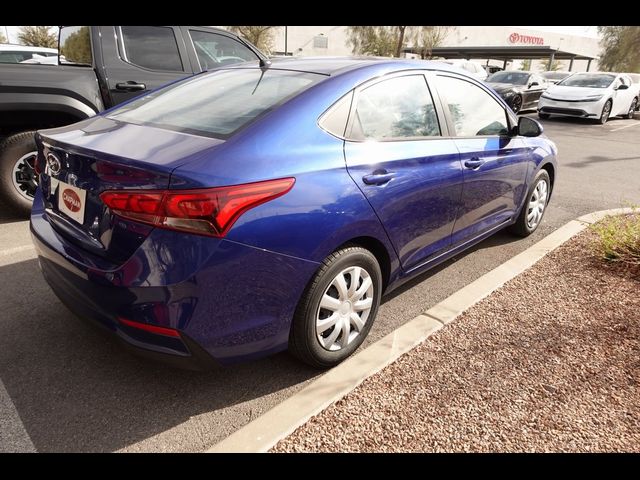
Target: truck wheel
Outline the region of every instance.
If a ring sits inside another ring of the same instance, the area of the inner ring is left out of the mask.
[[[21,216],[28,217],[30,212],[37,185],[37,177],[34,169],[37,150],[34,136],[36,131],[29,131],[16,134],[6,138],[0,145],[0,197],[6,205]]]

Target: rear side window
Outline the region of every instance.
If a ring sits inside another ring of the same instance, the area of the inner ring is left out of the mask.
[[[186,79],[139,98],[113,111],[108,117],[118,120],[141,125],[150,125],[178,131],[220,138],[226,138],[245,125],[326,76],[311,73],[271,69],[264,71],[258,68],[238,69],[220,70]]]
[[[191,37],[201,68],[205,70],[213,69],[221,66],[248,61],[257,61],[258,57],[248,47],[233,39],[223,35],[200,31],[190,30],[189,33]]]
[[[60,64],[92,65],[92,52],[89,26],[67,26],[60,29]]]
[[[509,131],[506,111],[497,101],[481,88],[469,82],[457,78],[442,76],[437,76],[437,88],[449,110],[451,118],[454,124],[456,136],[472,136],[505,135]]]
[[[408,139],[436,136],[441,134],[432,98],[423,75],[412,75],[408,76],[397,77],[377,83],[361,91],[358,96],[354,119],[349,138],[356,140],[362,140],[371,139],[375,140]]]
[[[143,26],[120,26],[125,53],[125,60],[140,67],[158,71],[182,71],[184,70],[173,28],[167,27]]]

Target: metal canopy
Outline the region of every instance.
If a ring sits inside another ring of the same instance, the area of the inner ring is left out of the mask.
[[[470,59],[474,58],[504,60],[521,59],[546,59],[552,57],[558,60],[593,60],[598,57],[589,56],[567,51],[554,49],[549,46],[474,46],[470,47],[461,46],[457,47],[436,47],[431,50],[431,56],[436,57],[443,57],[449,59]],[[403,49],[404,53],[420,54],[420,49],[411,47]]]

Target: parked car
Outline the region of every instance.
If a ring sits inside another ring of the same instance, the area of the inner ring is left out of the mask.
[[[631,80],[633,85],[640,85],[640,73],[627,73],[627,74]],[[640,102],[639,100],[636,104],[636,111],[640,111]]]
[[[549,85],[554,85],[558,83],[566,78],[572,74],[572,72],[564,71],[547,71],[540,74],[546,80]]]
[[[177,82],[74,125],[37,132],[37,170],[40,176],[31,216],[31,230],[42,272],[53,291],[70,309],[107,327],[128,345],[147,353],[183,362],[227,364],[289,349],[302,360],[317,367],[332,367],[353,353],[371,330],[383,294],[505,227],[524,237],[540,226],[556,177],[556,146],[544,136],[537,120],[516,117],[499,97],[482,83],[440,62],[401,60],[316,58],[274,60],[271,67],[245,64],[228,67]]]
[[[465,70],[473,77],[479,80],[483,81],[487,78],[488,74],[482,65],[471,61],[465,60],[445,60],[445,62],[457,67]]]
[[[66,26],[60,30],[60,67],[53,68],[49,65],[0,65],[0,197],[5,205],[28,218],[36,185],[36,177],[33,167],[35,152],[34,130],[74,123],[168,83],[196,73],[237,62],[250,61],[256,63],[267,58],[252,45],[232,33],[216,28],[193,26]],[[53,63],[58,64],[58,58],[51,56]],[[56,53],[56,49],[44,49]]]
[[[606,72],[586,72],[574,74],[554,86],[550,87],[543,95],[538,106],[538,116],[544,120],[552,115],[573,116],[594,119],[601,124],[606,123],[611,116],[625,116],[631,119],[638,104],[640,85],[633,83],[627,74],[622,74]]]
[[[57,57],[58,53],[57,49],[41,47],[27,46],[11,44],[0,44],[0,64],[8,63],[13,64],[21,63],[38,57]]]
[[[548,85],[545,79],[536,73],[528,71],[519,71],[505,70],[493,74],[486,79],[486,83],[494,89],[505,101],[512,109],[516,113],[523,110],[535,108],[541,95],[546,89]]]

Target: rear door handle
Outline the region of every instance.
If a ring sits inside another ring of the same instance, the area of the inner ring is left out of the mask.
[[[389,182],[396,174],[393,172],[382,171],[384,172],[375,172],[371,174],[362,177],[364,183],[368,185],[382,185]]]
[[[134,81],[126,81],[128,82],[118,83],[116,85],[116,89],[120,90],[129,91],[138,91],[145,90],[147,86],[143,83],[138,83]]]
[[[478,168],[485,163],[485,160],[484,160],[477,158],[473,158],[465,161],[464,164],[465,167],[471,169],[476,169]]]

